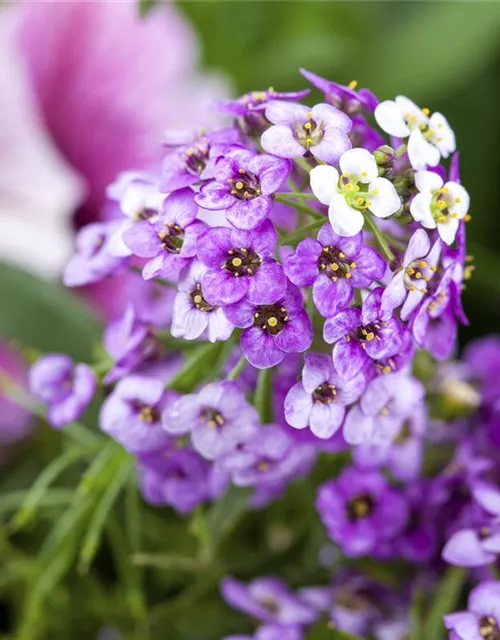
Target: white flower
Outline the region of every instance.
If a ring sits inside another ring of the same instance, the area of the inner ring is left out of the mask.
[[[429,116],[429,109],[421,109],[409,99],[403,96],[397,96],[395,100],[387,100],[382,102],[376,107],[374,115],[380,127],[390,135],[402,138],[408,138],[407,149],[410,162],[414,170],[422,170],[430,166],[436,166],[439,162],[441,157],[446,158],[456,150],[455,136],[445,117],[439,113],[435,113]]]
[[[158,180],[149,174],[140,172],[124,172],[107,188],[107,194],[109,198],[118,202],[121,211],[127,219],[122,222],[110,239],[110,253],[117,257],[126,257],[132,255],[132,252],[123,240],[123,234],[135,223],[142,220],[154,221],[167,194],[159,192]]]
[[[467,214],[470,203],[470,197],[466,190],[458,183],[449,180],[446,185],[438,174],[428,171],[418,171],[415,175],[415,183],[419,191],[412,201],[410,207],[410,211],[414,219],[422,224],[425,228],[433,229],[437,227],[440,237],[446,244],[451,245],[455,238],[460,222]]]
[[[401,202],[394,186],[388,179],[378,177],[378,169],[374,156],[364,149],[356,148],[345,152],[341,157],[339,163],[342,175],[334,167],[323,165],[313,168],[310,174],[312,192],[320,202],[329,206],[329,218],[335,232],[342,236],[353,236],[361,231],[364,221],[363,212],[368,211],[380,218],[385,218],[395,213],[401,207]]]

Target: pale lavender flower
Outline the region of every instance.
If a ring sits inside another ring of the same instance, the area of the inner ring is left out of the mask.
[[[486,581],[481,583],[470,592],[468,602],[468,610],[449,614],[444,617],[445,626],[450,632],[450,640],[454,638],[458,640],[496,640],[500,635],[500,581]]]

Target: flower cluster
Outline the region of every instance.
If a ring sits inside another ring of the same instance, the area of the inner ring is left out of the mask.
[[[467,352],[464,366],[443,364],[454,354],[458,323],[468,323],[461,304],[461,291],[472,270],[466,251],[465,224],[469,219],[469,196],[460,181],[455,135],[443,115],[420,108],[403,96],[379,103],[369,90],[335,84],[304,70],[303,75],[325,95],[323,103],[304,105],[308,92],[257,91],[217,106],[233,120],[220,130],[165,133],[165,157],[156,174],[127,172],[109,186],[111,219],[84,227],[64,276],[67,286],[77,286],[126,274],[131,281],[126,308],[104,330],[105,366],[74,365],[67,357],[51,354],[32,367],[32,393],[48,404],[48,419],[56,428],[79,417],[98,383],[107,393],[99,415],[99,428],[136,457],[140,489],[146,501],[189,514],[199,503],[216,500],[230,486],[250,488],[250,505],[256,509],[276,500],[295,479],[307,475],[321,455],[341,460],[341,472],[317,487],[315,509],[330,539],[347,558],[369,557],[374,561],[398,560],[410,564],[415,586],[433,577],[441,557],[452,564],[478,568],[495,561],[500,550],[500,491],[483,429],[478,435],[464,416],[479,407],[497,439],[500,348],[497,342],[476,344]],[[228,578],[221,587],[226,601],[259,621],[255,639],[298,638],[324,614],[339,628],[380,638],[402,638],[408,631],[408,594],[388,593],[354,573],[342,582],[293,592],[274,578],[258,578],[247,586]],[[447,617],[454,640],[479,637],[460,631],[472,615],[482,638],[500,638],[495,609],[476,605],[472,595],[471,613]],[[444,469],[424,468],[424,449],[428,441],[442,445],[443,456],[454,443],[456,452]],[[458,415],[442,415],[451,404]]]

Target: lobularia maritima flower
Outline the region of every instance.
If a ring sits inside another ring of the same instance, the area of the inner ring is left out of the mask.
[[[335,576],[331,584],[300,585],[300,561],[290,574],[300,589],[292,590],[281,578],[256,576],[252,567],[240,569],[255,578],[246,584],[228,576],[220,585],[226,602],[255,621],[252,636],[244,624],[227,639],[299,640],[326,616],[338,629],[379,640],[392,640],[409,633],[411,590],[434,589],[445,562],[486,572],[500,552],[500,492],[498,481],[500,347],[496,337],[470,346],[462,363],[446,363],[456,349],[458,325],[467,323],[460,296],[474,269],[465,246],[471,198],[460,180],[455,134],[444,116],[421,108],[403,96],[381,102],[368,90],[339,84],[302,69],[302,76],[325,96],[317,105],[309,102],[309,89],[251,91],[237,99],[219,101],[215,107],[230,120],[218,128],[166,131],[163,140],[164,157],[160,167],[121,173],[110,186],[106,221],[90,224],[77,235],[75,254],[63,274],[67,286],[80,286],[104,280],[117,287],[126,282],[124,303],[104,329],[105,360],[89,367],[57,353],[44,356],[31,369],[31,393],[46,404],[49,423],[58,428],[79,417],[99,384],[105,392],[98,427],[136,458],[138,486],[146,502],[192,516],[204,541],[205,505],[229,491],[244,495],[250,509],[258,510],[278,500],[298,500],[292,517],[285,527],[266,512],[256,544],[316,560]],[[452,640],[500,639],[498,584],[487,580],[471,592],[469,611],[445,617]],[[348,559],[361,557],[375,576],[378,562],[397,559],[403,568],[405,588],[397,590],[363,574]],[[302,511],[308,521],[302,534],[294,529]],[[293,483],[303,477],[295,495]]]

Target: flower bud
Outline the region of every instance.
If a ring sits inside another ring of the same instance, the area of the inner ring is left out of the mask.
[[[388,145],[384,145],[374,150],[373,154],[375,158],[377,165],[382,166],[389,165],[393,164],[395,157],[395,152],[393,148]]]

